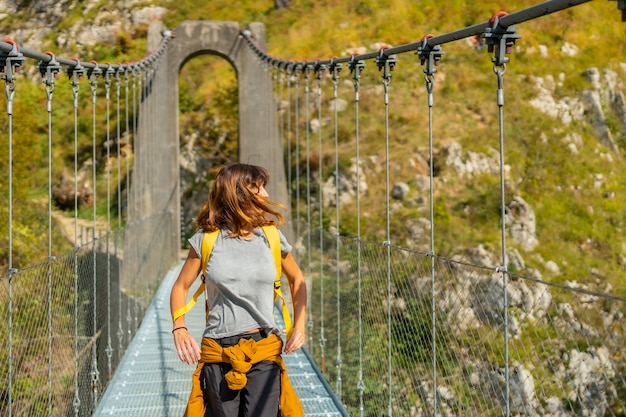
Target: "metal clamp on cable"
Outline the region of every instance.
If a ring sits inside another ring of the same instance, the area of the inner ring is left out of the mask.
[[[502,67],[510,61],[506,54],[510,54],[517,39],[521,38],[520,34],[516,32],[514,25],[507,27],[500,26],[500,18],[509,14],[503,11],[499,11],[492,16],[489,21],[489,26],[485,30],[484,37],[490,53],[495,52],[492,62],[494,63],[494,67]]]
[[[0,74],[2,74],[2,78],[8,83],[12,83],[14,80],[14,74],[19,72],[19,70],[25,59],[22,53],[19,52],[19,48],[16,42],[10,39],[4,39],[3,43],[11,45],[10,51],[0,50]]]
[[[348,63],[348,67],[352,76],[354,86],[355,96],[355,101],[359,102],[359,91],[361,74],[365,67],[365,61],[356,59],[357,53],[352,54],[349,62]]]
[[[334,57],[330,59],[329,67],[329,71],[332,75],[332,78],[334,82],[336,82],[338,78],[338,76],[342,69],[342,64],[338,62],[336,62],[337,58],[338,57]]]
[[[70,79],[74,78],[79,79],[84,75],[85,71],[85,69],[78,58],[74,57],[70,59],[76,63],[73,65],[68,65],[66,71],[67,74]]]
[[[39,62],[38,67],[42,77],[45,77],[44,82],[47,86],[52,86],[54,83],[54,79],[56,79],[61,69],[61,65],[57,61],[55,56],[51,51],[47,51],[44,53],[50,57],[50,58],[47,62],[43,60]]]
[[[379,50],[379,54],[376,58],[376,64],[379,71],[384,70],[383,77],[390,77],[389,73],[393,71],[397,62],[396,55],[392,54],[393,55],[385,55],[384,51],[390,48],[389,46],[382,46]]]
[[[426,65],[424,72],[427,77],[432,77],[437,70],[435,67],[439,65],[441,58],[443,53],[441,45],[436,45],[432,48],[428,43],[428,39],[435,37],[433,34],[426,34],[421,40],[421,42],[416,51],[416,55],[419,55],[421,65]]]
[[[313,68],[314,71],[316,75],[316,78],[318,81],[321,80],[322,75],[323,73],[326,69],[326,65],[320,62],[320,60],[317,60]]]
[[[90,78],[90,79],[99,77],[102,73],[102,70],[101,70],[97,61],[93,60],[89,62],[93,65],[88,69],[87,74],[88,78]]]
[[[350,72],[355,80],[360,78],[361,74],[365,67],[365,62],[362,60],[357,60],[356,58],[357,54],[355,53],[351,55],[348,65]]]

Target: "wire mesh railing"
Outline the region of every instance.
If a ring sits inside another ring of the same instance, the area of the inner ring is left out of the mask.
[[[300,261],[309,277],[309,350],[351,415],[453,416],[458,415],[620,416],[624,411],[624,328],[621,324],[625,299],[575,282],[557,285],[542,280],[538,272],[524,267],[517,252],[506,245],[512,234],[511,211],[516,199],[506,195],[513,189],[505,149],[505,134],[516,128],[504,124],[504,73],[519,36],[513,25],[583,4],[587,2],[549,1],[514,13],[498,12],[487,22],[438,36],[426,35],[418,42],[328,59],[293,61],[270,56],[244,31],[244,38],[273,75],[275,93],[280,104],[281,136],[285,142],[292,208],[295,212]],[[433,150],[433,122],[436,75],[443,53],[441,45],[466,38],[489,50],[497,83],[496,99],[498,150],[490,171],[499,175],[499,190],[493,194],[493,208],[498,213],[500,240],[491,237],[491,246],[499,244],[500,256],[489,253],[487,262],[443,258],[437,254],[436,220],[450,214],[435,203],[435,196],[445,199],[452,178],[435,178],[446,162],[435,161]],[[394,104],[391,77],[408,79],[399,57],[407,52],[419,57],[425,83],[428,126],[396,114],[394,105],[416,107],[413,97]],[[399,159],[419,173],[421,202],[413,205],[415,216],[405,223],[394,217],[408,206],[390,185],[390,173],[400,177]],[[415,127],[413,136],[428,135],[428,157],[417,163],[414,147],[404,147],[411,155],[389,152],[396,130],[409,129]],[[419,230],[412,245],[430,248],[420,252],[400,247],[392,241],[413,227]],[[373,77],[363,78],[366,60],[372,60],[379,73],[379,84],[372,87]],[[367,107],[368,137],[364,141],[361,135],[359,106]],[[369,237],[378,236],[382,242],[364,240],[361,213],[368,212]],[[337,80],[344,65],[352,80]],[[379,185],[375,192],[361,188],[373,182]],[[364,158],[359,146],[367,143],[369,154]],[[344,113],[338,118],[338,102],[341,98]],[[348,97],[353,98],[354,112],[349,111]],[[352,83],[354,96],[344,94]]]
[[[519,274],[513,274],[507,286],[509,321],[506,329],[503,319],[503,288],[500,273],[493,268],[481,267],[458,260],[436,257],[434,286],[431,277],[431,255],[391,246],[391,292],[387,293],[386,245],[342,236],[340,240],[340,264],[325,264],[322,274],[314,272],[310,278],[312,326],[308,348],[332,387],[341,386],[341,399],[351,415],[378,415],[390,405],[393,415],[412,416],[429,415],[456,416],[461,415],[500,416],[507,405],[506,389],[510,390],[509,406],[511,415],[560,416],[574,415],[621,416],[626,405],[626,331],[623,318],[626,299],[567,285],[559,286]],[[503,334],[509,332],[508,350],[511,370],[509,380],[504,379],[505,356]],[[387,366],[388,335],[391,343],[391,367]],[[323,239],[332,243],[336,236],[323,231]],[[437,383],[433,381],[433,365],[437,368]],[[335,269],[340,268],[340,281],[336,282]],[[390,328],[387,321],[388,308],[392,318]],[[360,274],[357,268],[357,253],[360,258]],[[386,381],[392,381],[391,390]]]
[[[2,346],[0,357],[0,416],[85,416],[93,413],[137,329],[161,279],[178,259],[179,248],[177,212],[170,185],[177,179],[167,179],[162,157],[170,148],[168,136],[154,130],[155,103],[163,99],[164,90],[153,87],[170,34],[164,33],[161,46],[143,60],[122,64],[81,63],[77,58],[66,59],[21,48],[10,39],[0,43],[0,68],[6,91],[6,115],[0,121],[8,136],[0,163],[8,172],[0,187],[5,196],[0,214],[3,234],[0,249],[0,312],[6,320],[0,331]],[[42,158],[28,146],[28,138],[34,131],[45,137],[47,158]],[[28,69],[32,62],[42,77],[44,89],[31,82]],[[45,110],[31,104],[40,94],[46,98]],[[60,183],[53,185],[53,177],[62,172]],[[47,181],[42,181],[39,171],[47,171]],[[61,150],[74,149],[69,159]]]
[[[329,168],[322,134],[313,135],[311,118],[316,112],[319,124],[326,116],[321,98],[325,70],[333,74],[334,95],[333,131],[336,149],[342,132],[337,115],[337,70],[346,63],[354,86],[356,123],[356,199],[361,195],[358,106],[361,73],[366,59],[374,59],[384,81],[385,129],[379,133],[389,139],[389,82],[397,54],[416,51],[425,66],[429,110],[433,103],[434,67],[441,57],[440,44],[480,34],[495,48],[494,71],[498,79],[498,107],[503,105],[502,79],[506,54],[516,38],[509,25],[582,3],[553,1],[526,12],[494,16],[493,21],[439,37],[426,37],[417,43],[339,59],[304,62],[281,61],[259,53],[281,85],[279,97],[288,99],[287,113],[281,116],[279,133],[287,141],[288,175],[296,222],[299,258],[309,278],[309,350],[352,415],[552,415],[623,416],[626,397],[623,312],[625,299],[573,284],[555,285],[534,277],[508,271],[509,254],[505,242],[504,197],[502,204],[502,260],[487,267],[439,257],[434,250],[419,252],[395,246],[391,241],[390,182],[386,180],[386,195],[370,204],[385,205],[385,242],[364,241],[359,228],[354,238],[341,235],[339,154]],[[91,230],[77,234],[78,210],[75,205],[74,250],[55,257],[51,249],[45,262],[18,270],[13,263],[14,244],[13,215],[12,172],[8,177],[8,204],[1,214],[7,218],[8,265],[0,280],[0,310],[8,319],[0,334],[7,347],[0,352],[0,415],[88,415],[94,410],[159,283],[178,250],[175,188],[164,186],[172,181],[160,164],[171,149],[170,139],[160,137],[155,121],[164,89],[158,87],[158,55],[134,64],[100,66],[19,49],[14,44],[1,42],[7,102],[8,168],[13,164],[13,120],[28,115],[13,102],[20,94],[14,71],[27,58],[38,60],[37,68],[46,79],[48,155],[58,137],[52,104],[53,78],[63,64],[74,83],[79,70],[92,80],[106,78],[106,110],[94,106],[103,84],[90,83],[94,116],[75,115],[75,138],[88,131],[93,162],[93,191],[107,200],[106,227],[96,223],[104,217],[94,209]],[[430,163],[430,232],[433,228],[433,167]],[[325,179],[333,176],[336,195],[325,194]],[[107,169],[95,170],[106,142]],[[119,147],[125,137],[133,158],[124,158]],[[501,188],[504,193],[504,150],[500,153]],[[334,225],[327,215],[327,204],[336,205]],[[391,159],[386,153],[384,175],[389,175]],[[78,184],[78,161],[74,162],[74,184]],[[78,84],[66,84],[76,96]],[[430,127],[430,158],[432,162],[432,123]],[[49,235],[55,234],[48,214]],[[117,153],[114,167],[110,152]],[[362,224],[357,210],[357,229]],[[110,98],[112,85],[116,102]]]

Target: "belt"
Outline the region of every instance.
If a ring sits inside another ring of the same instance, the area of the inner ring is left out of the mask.
[[[265,329],[261,329],[260,331],[253,333],[249,333],[236,335],[217,339],[213,339],[221,346],[224,347],[228,347],[236,345],[240,339],[252,339],[258,342],[259,341],[267,337],[271,334]]]

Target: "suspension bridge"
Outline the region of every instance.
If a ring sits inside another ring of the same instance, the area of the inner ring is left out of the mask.
[[[0,276],[0,303],[5,323],[0,329],[4,348],[0,354],[0,416],[179,415],[184,411],[192,370],[178,362],[171,338],[168,293],[181,265],[181,205],[178,116],[178,74],[186,62],[200,54],[217,54],[231,63],[238,73],[240,125],[239,159],[267,166],[272,176],[270,195],[291,209],[286,233],[294,245],[309,288],[307,348],[286,358],[291,379],[304,404],[306,416],[512,416],[626,416],[625,297],[572,282],[560,284],[543,280],[540,274],[526,269],[522,258],[509,246],[515,198],[507,197],[504,79],[509,56],[520,37],[515,25],[580,6],[588,1],[553,0],[509,14],[498,11],[486,22],[441,35],[427,35],[413,43],[323,60],[289,61],[266,54],[264,26],[256,23],[244,29],[230,22],[185,22],[173,30],[151,27],[152,49],[145,58],[131,63],[101,63],[30,50],[8,38],[0,43],[0,66],[6,94],[2,125],[5,202],[2,214],[6,260]],[[487,47],[493,67],[498,123],[497,175],[499,179],[500,249],[497,255],[478,250],[474,259],[436,254],[436,177],[434,155],[437,71],[447,43],[474,38]],[[408,224],[426,245],[416,250],[395,244],[393,194],[403,191],[390,183],[394,162],[389,154],[392,77],[403,71],[399,57],[410,55],[421,63],[428,123],[428,172],[423,178],[428,221]],[[385,195],[373,203],[384,210],[383,242],[363,239],[361,215],[366,173],[361,147],[360,109],[373,95],[380,102],[385,152],[373,175],[385,176]],[[47,139],[47,215],[28,228],[19,207],[30,196],[20,187],[28,176],[27,155],[14,154],[14,143],[27,140],[19,133],[34,111],[41,111],[48,123],[39,127]],[[58,219],[53,178],[60,148],[73,148],[69,186],[69,218]],[[30,265],[22,255],[32,233],[46,233],[46,261]],[[21,93],[29,82],[29,67],[44,80],[37,106],[22,102]],[[349,116],[339,114],[339,90],[348,81],[353,109]],[[341,223],[345,195],[355,204],[353,229]],[[380,73],[379,90],[365,84],[366,62]],[[340,131],[349,126],[352,154],[342,154]],[[187,321],[199,338],[202,319],[195,310]],[[70,239],[74,249],[59,254],[57,244],[59,235]],[[73,132],[58,132],[59,116],[73,121]],[[615,2],[626,22],[626,2]],[[324,149],[333,146],[333,158],[323,159]],[[348,170],[340,167],[348,158],[356,162]],[[323,92],[331,97],[329,109],[322,102]],[[334,143],[324,140],[328,130]]]

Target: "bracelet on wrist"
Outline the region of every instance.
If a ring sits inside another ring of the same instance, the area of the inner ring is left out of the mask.
[[[172,334],[174,334],[177,330],[181,330],[182,329],[187,330],[187,327],[183,326],[179,326],[181,327],[177,327],[172,330]]]

